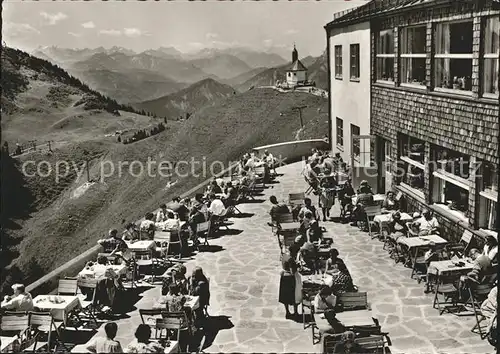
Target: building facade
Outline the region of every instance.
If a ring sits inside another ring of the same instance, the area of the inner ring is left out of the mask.
[[[337,18],[326,26],[327,34],[369,20],[370,44],[370,132],[376,143],[371,148],[378,166],[377,184],[380,190],[389,186],[403,193],[409,211],[429,208],[434,211],[449,238],[459,239],[465,229],[477,235],[477,240],[498,229],[497,209],[499,152],[498,148],[499,120],[499,57],[500,2],[496,0],[458,0],[453,2],[441,0],[386,0],[371,2]],[[331,115],[331,125],[334,130],[336,117]],[[330,58],[334,54],[330,48]]]

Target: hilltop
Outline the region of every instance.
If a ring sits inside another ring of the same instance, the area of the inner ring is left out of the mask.
[[[261,72],[235,87],[239,92],[244,92],[253,87],[274,85],[276,79],[284,82],[287,68],[292,64],[288,62],[288,64],[268,69]],[[306,66],[308,70],[308,79],[316,82],[316,87],[323,89],[328,89],[327,57],[326,52],[325,51],[321,56],[316,58],[310,57],[305,57],[303,62]],[[310,66],[306,65],[306,63],[312,63]]]
[[[86,186],[86,175],[68,174],[64,181],[56,184],[52,176],[47,178],[28,178],[19,174],[10,181],[16,182],[15,195],[23,195],[25,212],[10,220],[16,226],[9,230],[10,253],[16,258],[5,271],[8,276],[7,283],[23,279],[27,284],[36,276],[53,269],[89,248],[112,227],[121,228],[123,219],[129,221],[140,219],[146,212],[156,208],[162,203],[203,181],[211,175],[173,177],[179,181],[173,186],[166,190],[167,179],[158,175],[137,174],[133,176],[123,167],[121,178],[117,171],[101,183],[99,179],[102,163],[107,161],[115,166],[124,161],[139,161],[146,165],[147,161],[206,161],[207,167],[216,160],[226,164],[237,159],[245,152],[256,146],[298,139],[323,137],[327,130],[328,103],[326,99],[303,93],[282,93],[269,89],[256,89],[248,92],[223,98],[212,106],[199,109],[189,120],[182,122],[170,122],[165,132],[132,144],[124,145],[105,140],[89,140],[55,150],[53,155],[33,154],[29,158],[37,162],[43,159],[53,163],[59,160],[74,160],[79,166],[90,156],[90,177],[96,182]],[[297,105],[306,105],[303,115],[305,127],[301,129],[297,114],[291,108]],[[28,157],[21,157],[17,167],[11,167],[15,174],[21,163]],[[2,207],[7,208],[17,201],[12,197],[10,203]],[[85,156],[82,151],[89,152]]]
[[[2,139],[12,143],[41,139],[67,142],[88,140],[131,126],[137,127],[150,124],[153,118],[142,115],[132,107],[119,104],[115,100],[89,88],[86,84],[75,78],[59,67],[45,60],[34,57],[20,50],[4,47],[1,54],[2,90]]]
[[[147,111],[152,112],[158,115],[170,117],[185,117],[192,114],[199,109],[208,105],[214,105],[221,99],[235,94],[235,90],[229,86],[218,82],[212,79],[205,79],[175,93],[152,100],[134,104],[137,109],[143,109]]]

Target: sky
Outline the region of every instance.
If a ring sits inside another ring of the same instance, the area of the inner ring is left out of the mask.
[[[248,47],[265,51],[288,52],[295,42],[301,57],[319,55],[326,49],[326,36],[323,26],[333,19],[333,13],[364,4],[368,0],[328,0],[316,1],[310,0],[280,1],[236,1],[232,2],[210,1],[203,2],[171,1],[145,2],[129,1],[125,2],[77,1],[36,1],[3,0],[2,31],[3,41],[9,46],[32,51],[39,46],[55,46],[69,48],[88,48],[120,46],[131,49],[137,52],[160,47],[174,47],[185,53],[193,52],[206,48]]]

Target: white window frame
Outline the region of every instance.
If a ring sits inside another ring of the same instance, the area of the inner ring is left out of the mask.
[[[426,59],[427,55],[426,52],[420,53],[403,53],[401,51],[399,55],[401,59]],[[426,89],[427,85],[421,85],[404,82],[403,82],[401,74],[402,75],[403,74],[401,68],[399,71],[399,79],[400,85],[406,87],[410,87],[420,89]],[[405,30],[413,28],[422,27],[426,29],[426,25],[417,25],[415,26],[411,26],[405,27],[401,29],[400,33],[404,33]],[[404,36],[400,35],[400,44],[404,43],[403,42],[403,37]],[[402,67],[404,65],[400,65],[402,69]]]
[[[395,85],[395,80],[393,75],[392,82],[391,80],[386,80],[378,79],[379,72],[378,71],[378,59],[393,58],[393,66],[395,62],[397,57],[396,55],[394,43],[393,42],[394,53],[379,53],[377,52],[378,46],[378,42],[380,39],[380,33],[386,31],[392,31],[393,33],[393,40],[394,38],[394,29],[392,28],[390,29],[383,30],[376,32],[375,57],[375,74],[376,82],[378,83],[382,83],[391,85]],[[393,74],[394,74],[394,68],[393,70]]]
[[[496,53],[486,52],[482,53],[482,57],[480,58],[481,62],[481,66],[480,67],[482,71],[480,74],[481,86],[483,86],[481,89],[484,89],[484,83],[485,77],[484,78],[485,59],[494,60],[496,59],[497,71],[500,72],[500,68],[499,55],[500,45],[499,45]],[[491,93],[482,91],[482,95],[484,98],[488,98],[499,99],[499,92],[495,93]],[[485,41],[486,29],[486,21],[490,19],[498,18],[499,14],[494,16],[489,16],[484,19],[484,25],[482,25],[483,36]],[[485,46],[483,44],[483,50],[485,50]],[[498,84],[496,87],[498,91]]]
[[[408,156],[403,155],[399,155],[399,160],[418,168],[423,171],[423,172],[425,176],[425,166],[424,164],[412,159]],[[425,195],[424,191],[415,188],[411,186],[403,181],[401,181],[400,184],[401,185],[415,194],[423,200],[425,199]],[[408,135],[404,134],[405,140],[411,139],[410,140],[411,142],[412,137]],[[398,143],[397,141],[398,149],[399,151],[400,147],[401,142],[398,136]],[[408,171],[405,171],[405,174],[408,174]],[[422,141],[421,140],[416,138],[412,138],[415,139]]]
[[[453,89],[440,87],[436,86],[437,80],[436,69],[437,71],[436,59],[466,59],[471,61],[471,74],[472,74],[473,56],[473,52],[469,53],[436,53],[437,40],[435,37],[434,42],[434,54],[432,58],[432,62],[434,74],[434,81],[432,84],[434,88],[434,91],[439,92],[445,93],[456,94],[467,96],[473,96],[472,87],[470,91],[466,90]],[[473,19],[467,19],[463,20],[444,21],[436,23],[435,26],[439,26],[445,24],[451,24],[471,22],[473,23]],[[433,31],[433,36],[436,36],[436,31]]]
[[[343,79],[343,63],[342,52],[343,48],[342,45],[336,45],[334,46],[334,50],[335,70],[334,75],[336,79]],[[339,53],[337,53],[337,50],[339,50]]]
[[[336,146],[342,149],[344,148],[344,122],[342,118],[338,117],[336,117]],[[342,134],[341,139],[342,137],[342,144],[339,144],[339,121],[341,122]]]
[[[350,44],[349,48],[350,52],[350,80],[359,81],[360,77],[360,44],[358,43],[352,43],[354,44]],[[353,47],[357,49],[355,58],[355,62],[353,62]],[[356,69],[357,72],[357,76],[353,76],[352,73],[353,69]]]

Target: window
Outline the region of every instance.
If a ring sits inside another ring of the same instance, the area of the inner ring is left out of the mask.
[[[340,45],[336,45],[335,48],[335,77],[338,78],[342,79],[342,46]]]
[[[452,150],[440,147],[436,147],[433,151],[433,158],[432,160],[436,162],[436,170],[444,174],[450,174],[452,178],[459,178],[465,180],[469,178],[469,156],[460,153]]]
[[[360,134],[360,129],[358,126],[351,124],[351,140],[353,145],[353,151],[351,152],[354,157],[354,159],[359,160],[360,154],[360,142],[359,138],[353,139],[353,136],[359,136]]]
[[[489,97],[498,98],[499,94],[498,87],[499,65],[499,46],[500,24],[500,20],[498,16],[487,18],[485,20],[483,43],[484,45],[484,55],[482,69],[483,69],[482,76],[482,92],[485,97]]]
[[[469,174],[469,156],[460,153],[449,149],[438,146],[432,147],[432,161],[435,161],[436,167],[433,173],[433,201],[447,205],[450,210],[455,210],[460,212],[467,216],[468,212],[469,184],[468,180]]]
[[[435,86],[438,90],[445,89],[449,89],[457,91],[472,91],[472,59],[473,29],[472,21],[467,21],[463,22],[441,23],[436,25],[435,32],[435,54],[434,58],[435,76]]]
[[[344,145],[343,138],[344,134],[343,133],[343,121],[342,119],[337,117],[336,120],[336,135],[337,137],[336,142],[338,146],[342,146]]]
[[[393,162],[392,153],[392,145],[390,141],[388,140],[384,140],[384,153],[385,159],[384,164],[385,162],[385,170],[387,173],[391,173],[391,166]]]
[[[482,177],[482,190],[480,191],[478,221],[479,227],[491,230],[496,230],[498,227],[497,209],[498,197],[498,166],[494,164],[485,161],[481,161],[481,163],[479,171]]]
[[[360,61],[359,44],[351,44],[350,47],[350,78],[353,79],[358,79],[360,76]]]
[[[424,196],[424,188],[425,184],[424,179],[424,174],[425,168],[424,164],[425,142],[421,140],[407,135],[399,134],[398,138],[399,162],[400,167],[398,169],[397,174],[401,179],[401,183],[413,189],[423,198]]]
[[[400,81],[403,84],[408,84],[424,86],[426,85],[426,26],[419,26],[417,27],[413,27],[403,28],[401,31],[401,58]]]
[[[392,29],[380,31],[376,39],[376,77],[377,81],[385,81],[394,82],[394,62],[395,58],[394,45],[394,34]]]

